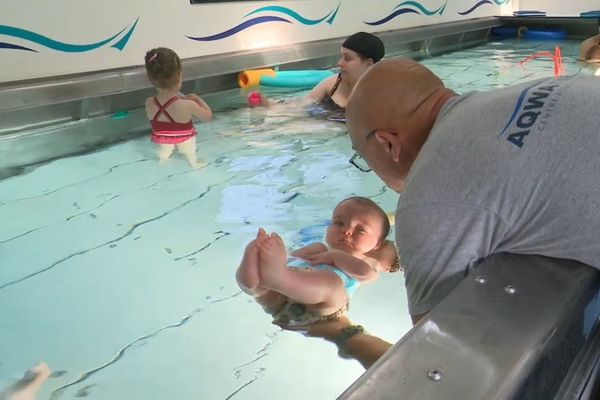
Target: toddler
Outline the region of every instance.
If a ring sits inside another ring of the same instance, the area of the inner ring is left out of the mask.
[[[198,96],[194,94],[184,95],[180,93],[182,82],[182,70],[180,57],[172,50],[167,48],[160,47],[148,51],[145,56],[145,65],[148,77],[157,90],[157,95],[146,99],[145,106],[146,113],[152,127],[151,140],[158,145],[158,157],[161,164],[168,160],[177,145],[179,152],[183,154],[194,169],[201,168],[207,164],[196,159],[196,131],[192,122],[193,115],[204,122],[211,120],[212,112],[209,106]]]

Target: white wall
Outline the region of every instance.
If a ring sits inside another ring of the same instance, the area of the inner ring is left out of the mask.
[[[548,16],[578,16],[583,12],[595,10],[600,10],[600,0],[582,0],[560,1],[538,0],[519,0],[519,10],[530,10],[545,11]]]
[[[414,1],[392,0],[325,0],[255,1],[194,5],[185,0],[150,1],[146,0],[104,0],[100,1],[80,0],[30,0],[4,2],[0,20],[0,82],[107,69],[143,64],[143,56],[148,49],[158,46],[172,47],[183,58],[280,45],[285,45],[327,38],[343,37],[361,30],[374,32],[503,14],[512,0],[422,0]],[[195,41],[187,37],[204,37],[223,32],[255,17],[285,18],[291,23],[279,21],[258,24],[223,39],[211,41]],[[266,9],[251,15],[246,14],[263,7],[284,7],[307,19],[318,20],[337,12],[330,22],[323,21],[315,24],[302,23],[281,9]],[[398,10],[406,11],[384,23],[372,26],[366,23],[380,20]],[[97,44],[90,49],[66,48],[65,45],[86,45]],[[121,51],[110,46],[120,41],[125,44]],[[138,21],[127,42],[122,38]],[[122,33],[102,45],[97,43],[107,40],[124,29]]]

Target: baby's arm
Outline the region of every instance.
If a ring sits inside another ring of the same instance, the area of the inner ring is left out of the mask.
[[[212,110],[205,101],[195,94],[189,94],[185,96],[185,98],[193,101],[189,102],[190,105],[190,110],[191,114],[195,116],[204,122],[209,122],[212,118]]]
[[[318,253],[322,253],[328,249],[321,243],[313,243],[301,248],[294,251],[290,253],[291,256],[305,259]]]
[[[377,263],[375,259],[368,257],[361,259],[340,250],[328,250],[306,258],[309,261],[313,264],[326,264],[333,265],[360,282],[365,283],[370,282],[376,279],[378,275],[378,270],[376,269]]]

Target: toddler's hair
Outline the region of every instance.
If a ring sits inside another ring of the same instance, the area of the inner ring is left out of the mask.
[[[584,58],[586,61],[595,60],[600,60],[600,43],[596,45],[592,46],[586,53]]]
[[[145,65],[148,78],[156,87],[163,89],[168,89],[174,87],[177,82],[178,76],[181,71],[181,61],[178,55],[171,49],[162,47],[158,47],[148,51],[145,56]]]
[[[380,238],[381,241],[385,240],[389,234],[391,228],[388,216],[379,205],[370,199],[365,197],[359,196],[354,196],[345,199],[338,203],[338,205],[350,201],[352,201],[369,208],[372,209],[378,213],[382,221],[382,234]]]

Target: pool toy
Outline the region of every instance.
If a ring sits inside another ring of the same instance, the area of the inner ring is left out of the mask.
[[[525,39],[538,40],[562,40],[566,38],[566,30],[559,28],[529,28],[523,26],[518,29],[518,37]]]
[[[128,111],[119,111],[111,115],[111,118],[115,120],[122,119],[128,117]]]
[[[240,88],[244,88],[258,86],[260,82],[261,77],[266,76],[275,76],[275,70],[268,68],[263,69],[259,69],[242,71],[238,75],[238,84]]]
[[[254,91],[250,93],[247,98],[249,104],[253,107],[257,106],[261,104],[262,100],[261,94],[255,91]]]
[[[496,27],[492,28],[491,32],[493,37],[501,39],[512,38],[516,38],[518,34],[518,28],[515,26],[498,26],[500,27]]]
[[[334,72],[327,70],[307,70],[285,71],[275,71],[271,69],[261,69],[259,70],[249,70],[241,72],[238,76],[238,85],[242,88],[257,86],[259,85],[275,87],[309,88],[314,86],[327,77],[334,75]]]
[[[549,52],[547,51],[543,51],[537,52],[527,57],[518,63],[521,68],[527,62],[533,59],[541,57],[549,57],[553,61],[554,67],[554,75],[555,77],[559,76],[564,75],[565,71],[564,70],[564,65],[562,59],[560,47],[556,46],[554,53]]]
[[[260,81],[261,85],[277,87],[309,88],[314,86],[327,77],[334,75],[334,72],[327,70],[300,70],[296,71],[277,71],[275,77],[268,76],[262,77]]]

